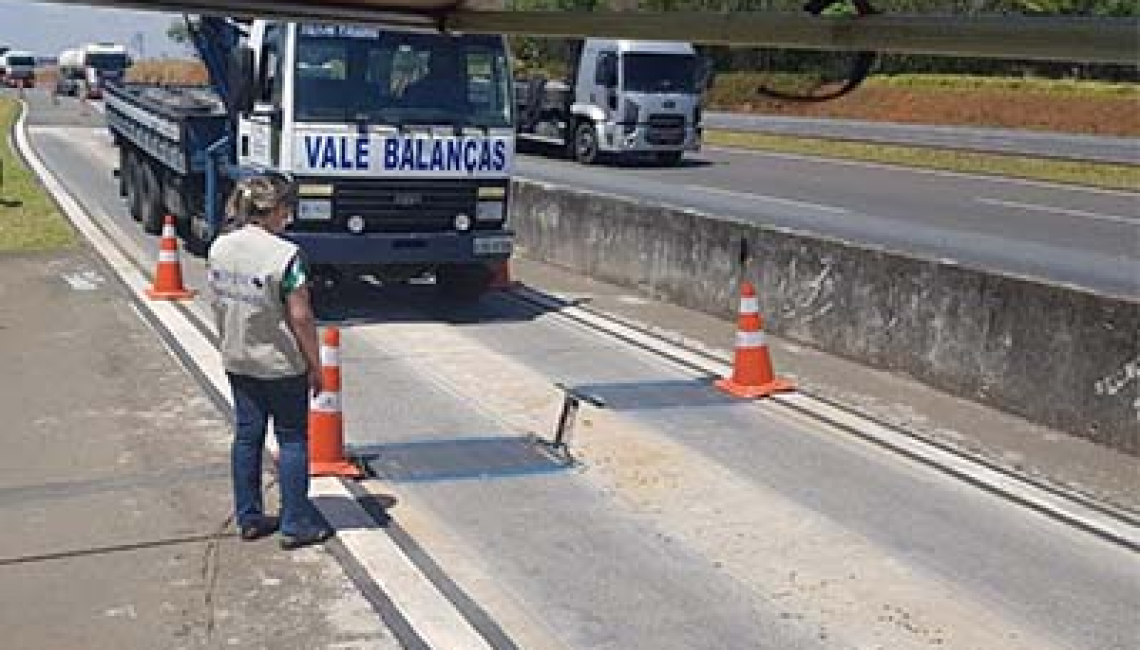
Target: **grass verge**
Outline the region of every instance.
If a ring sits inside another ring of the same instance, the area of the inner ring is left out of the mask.
[[[1140,190],[1140,166],[1107,163],[1059,160],[1032,157],[832,140],[716,130],[705,130],[704,142],[710,145],[872,162],[976,174],[987,174],[1121,190]]]
[[[76,244],[76,234],[34,175],[15,152],[11,135],[13,125],[19,113],[19,104],[12,98],[0,97],[0,163],[2,167],[3,181],[0,185],[0,252],[28,252],[56,250],[70,248]]]

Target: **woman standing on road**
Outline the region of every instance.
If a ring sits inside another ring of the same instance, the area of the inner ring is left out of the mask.
[[[322,389],[317,334],[307,284],[306,270],[298,247],[278,235],[292,219],[296,195],[295,184],[283,175],[267,174],[238,180],[226,208],[231,222],[210,248],[207,265],[213,309],[221,339],[220,350],[233,395],[236,428],[231,458],[236,521],[243,540],[253,540],[273,533],[278,523],[263,513],[261,465],[268,422],[271,417],[279,448],[280,520],[281,548],[290,549],[324,541],[333,534],[309,500],[307,420],[310,390],[314,396]]]

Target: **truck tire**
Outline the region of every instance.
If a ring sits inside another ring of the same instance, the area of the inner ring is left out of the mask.
[[[684,155],[683,151],[669,151],[667,152],[658,152],[656,155],[656,161],[660,166],[675,167],[681,164]]]
[[[132,218],[136,221],[141,221],[142,213],[139,190],[140,180],[138,155],[132,150],[128,150],[125,156],[125,168],[122,174],[125,184],[126,200],[129,212]]]
[[[592,122],[584,120],[578,123],[575,129],[572,148],[574,157],[580,164],[591,165],[598,163],[600,155],[600,146],[595,126]]]
[[[491,269],[481,264],[446,265],[439,268],[436,273],[437,288],[444,297],[465,302],[477,301],[483,294],[487,292],[493,279],[493,273]]]
[[[162,198],[160,180],[153,164],[148,161],[140,161],[138,166],[140,183],[138,189],[140,209],[140,213],[143,229],[147,234],[158,235],[162,231],[164,216],[164,208]]]

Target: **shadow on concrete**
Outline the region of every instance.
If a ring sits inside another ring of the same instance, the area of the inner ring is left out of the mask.
[[[710,380],[698,379],[601,384],[588,384],[576,385],[571,387],[576,391],[599,399],[605,403],[605,408],[621,411],[653,410],[734,405],[742,401],[722,392],[712,385]]]
[[[0,198],[0,207],[5,208],[14,208],[21,207],[24,203],[20,200],[12,200]]]
[[[549,310],[540,306],[507,301],[497,297],[498,291],[491,291],[478,299],[466,301],[446,298],[431,284],[404,284],[382,285],[358,279],[345,279],[332,289],[320,289],[313,292],[313,304],[316,315],[321,324],[342,326],[431,322],[455,325],[473,325],[500,322],[531,321]]]
[[[436,482],[470,480],[495,480],[558,473],[570,468],[565,460],[556,457],[535,439],[527,436],[503,436],[499,437],[453,439],[416,442],[353,446],[347,450],[350,455],[362,459],[372,474],[392,482]]]

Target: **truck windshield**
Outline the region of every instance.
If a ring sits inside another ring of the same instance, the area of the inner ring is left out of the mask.
[[[297,121],[328,122],[368,121],[395,125],[430,124],[484,127],[511,127],[513,123],[508,61],[504,42],[500,37],[475,35],[455,36],[400,32],[386,32],[370,28],[303,25],[300,29],[296,74],[295,112]]]
[[[622,81],[624,89],[629,92],[658,92],[691,93],[695,92],[697,83],[697,59],[694,55],[655,53],[625,53],[622,57]]]
[[[26,67],[34,67],[35,63],[34,57],[26,56],[9,56],[6,60],[8,65]]]
[[[86,58],[87,65],[98,70],[107,71],[123,70],[128,68],[126,55],[121,53],[89,53]]]

